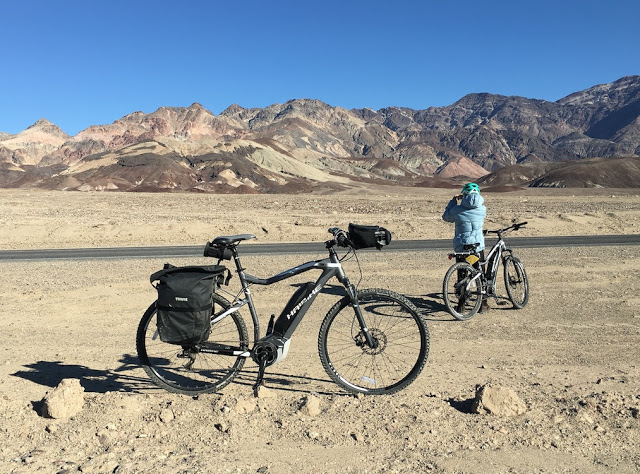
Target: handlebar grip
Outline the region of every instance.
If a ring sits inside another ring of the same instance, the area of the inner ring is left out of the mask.
[[[337,227],[332,227],[327,230],[332,234],[337,245],[341,247],[348,247],[351,243],[348,234],[343,230]]]
[[[339,247],[346,247],[349,245],[350,241],[345,231],[340,230],[336,235],[336,241]]]

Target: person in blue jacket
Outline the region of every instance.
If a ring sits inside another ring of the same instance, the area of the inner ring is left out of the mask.
[[[484,205],[484,199],[480,194],[480,187],[475,183],[467,183],[463,187],[460,195],[454,196],[447,205],[442,216],[443,220],[447,222],[455,223],[453,246],[455,252],[462,252],[464,245],[479,243],[479,245],[476,249],[480,256],[481,260],[484,260],[484,250],[485,246],[483,230],[483,226],[486,213],[486,208]],[[488,309],[488,305],[486,299],[482,302],[481,310]]]

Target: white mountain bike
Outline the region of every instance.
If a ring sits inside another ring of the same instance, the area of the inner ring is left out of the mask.
[[[497,298],[496,289],[496,282],[499,266],[502,261],[505,285],[508,297],[515,308],[522,309],[529,301],[529,283],[523,264],[506,245],[503,235],[511,231],[516,231],[524,227],[528,222],[522,222],[510,226],[506,228],[493,231],[486,231],[485,234],[496,234],[499,238],[482,261],[476,250],[478,243],[464,246],[463,252],[450,253],[448,258],[457,260],[448,270],[443,281],[443,296],[445,305],[449,313],[458,320],[467,320],[474,316],[480,308],[483,300],[490,297]]]

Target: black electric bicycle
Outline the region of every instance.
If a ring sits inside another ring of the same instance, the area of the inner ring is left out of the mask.
[[[459,320],[467,320],[474,316],[480,308],[483,300],[489,297],[497,299],[496,288],[496,281],[500,262],[502,262],[505,285],[508,297],[515,308],[521,309],[528,303],[529,295],[529,288],[528,279],[523,264],[506,245],[503,235],[511,231],[516,231],[524,227],[528,222],[522,222],[510,226],[506,228],[493,231],[485,231],[485,234],[496,234],[499,238],[482,261],[476,249],[479,244],[464,245],[464,252],[450,253],[448,258],[457,260],[448,270],[443,281],[443,296],[446,308],[453,317]]]
[[[211,329],[207,339],[196,344],[178,345],[161,342],[157,326],[158,302],[154,302],[143,315],[137,331],[137,352],[142,367],[154,383],[170,392],[192,395],[219,391],[239,374],[247,358],[251,358],[258,366],[258,375],[254,388],[256,392],[263,383],[264,369],[286,358],[293,333],[322,288],[334,277],[344,286],[345,296],[334,304],[321,323],[318,339],[318,349],[321,362],[329,377],[348,392],[370,394],[391,394],[406,387],[416,379],[426,363],[429,349],[429,332],[417,309],[406,297],[385,289],[357,289],[346,276],[341,263],[347,256],[355,253],[358,246],[353,244],[354,236],[338,228],[331,228],[332,239],[325,242],[328,258],[307,262],[265,279],[247,274],[240,261],[238,246],[240,242],[256,237],[250,234],[217,237],[205,246],[205,256],[218,257],[218,265],[223,260],[234,260],[241,287],[239,293],[230,301],[220,294],[220,287],[213,294],[214,309],[211,318]],[[265,335],[261,336],[259,322],[250,289],[250,285],[271,285],[310,270],[318,270],[322,272],[316,281],[307,283],[296,290],[278,318],[271,316]],[[252,345],[240,309],[247,306],[254,328]],[[335,247],[343,247],[349,249],[340,259]],[[386,244],[380,236],[375,246]]]

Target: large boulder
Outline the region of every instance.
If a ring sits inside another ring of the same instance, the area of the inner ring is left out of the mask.
[[[510,416],[519,415],[527,411],[526,405],[512,388],[488,384],[476,387],[476,394],[472,404],[471,412],[479,414],[492,414],[500,416]]]
[[[82,410],[84,403],[84,390],[77,379],[63,379],[58,386],[44,397],[43,401],[42,416],[57,419],[66,419],[70,418],[78,413]]]

